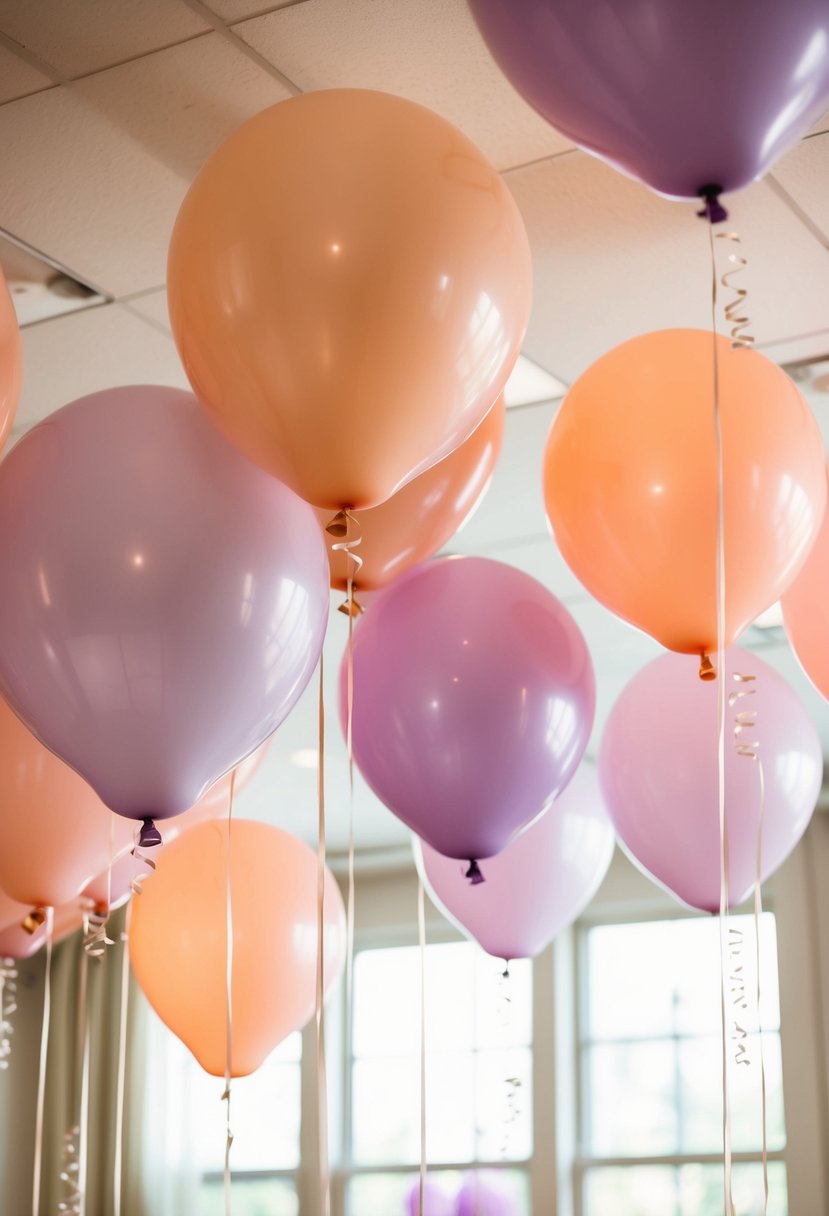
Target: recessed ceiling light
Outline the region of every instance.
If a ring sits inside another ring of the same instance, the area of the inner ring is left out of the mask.
[[[507,408],[537,404],[562,398],[567,390],[567,386],[560,380],[548,372],[522,353],[518,359],[504,390],[505,403]]]
[[[10,235],[0,232],[0,261],[17,315],[18,323],[21,327],[107,302],[107,297],[60,266]]]

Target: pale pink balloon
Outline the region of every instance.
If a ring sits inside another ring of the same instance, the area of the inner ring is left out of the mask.
[[[623,846],[641,868],[685,903],[708,912],[718,911],[720,902],[720,847],[718,777],[717,681],[700,681],[696,656],[667,653],[646,666],[630,681],[611,711],[599,752],[599,774],[607,808]],[[725,751],[725,816],[728,834],[730,907],[745,900],[755,883],[757,838],[762,807],[761,879],[766,879],[789,855],[808,825],[822,784],[823,760],[819,736],[798,696],[778,673],[753,655],[734,647],[726,652],[727,694],[747,693],[727,709]],[[737,713],[756,713],[756,720],[736,737]],[[756,752],[757,760],[737,753],[736,741]],[[759,761],[763,769],[765,792],[761,801]]]
[[[466,867],[458,861],[442,856],[427,843],[413,837],[416,862],[429,896],[444,915],[474,939],[492,956],[507,959],[534,957],[586,908],[606,874],[616,841],[593,769],[583,765],[573,780],[536,821],[495,856],[480,863],[485,882],[472,885],[464,875]]]

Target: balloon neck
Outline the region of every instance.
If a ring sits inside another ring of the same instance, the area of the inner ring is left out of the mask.
[[[716,680],[717,676],[716,670],[710,657],[707,653],[703,652],[700,658],[699,673],[699,677],[702,681],[709,682]]]
[[[353,619],[359,617],[365,610],[363,605],[359,603],[353,592],[350,597],[345,599],[338,607],[338,611]]]
[[[47,911],[42,907],[38,907],[31,910],[24,918],[22,922],[22,927],[28,935],[34,935],[41,926],[46,923],[47,917]]]
[[[508,958],[504,960],[505,964],[504,970],[502,973],[502,978],[507,981],[510,977],[509,962]]]
[[[719,200],[722,191],[720,186],[711,184],[702,187],[698,192],[705,205],[696,214],[701,218],[707,219],[713,225],[727,221],[729,213]]]
[[[346,537],[348,533],[349,523],[349,507],[337,512],[332,518],[326,526],[326,532],[336,539],[341,539]]]
[[[138,838],[138,846],[144,848],[150,848],[159,846],[163,843],[161,835],[152,818],[145,818],[142,823]]]
[[[464,875],[470,881],[470,885],[478,885],[484,882],[485,879],[476,860],[470,859],[469,866]]]

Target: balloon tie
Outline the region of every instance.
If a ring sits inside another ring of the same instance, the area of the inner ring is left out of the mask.
[[[122,947],[118,1046],[117,1059],[116,1100],[113,1165],[113,1216],[121,1216],[123,1181],[123,1150],[126,1107],[126,1067],[129,1003],[129,983],[130,969],[129,938],[132,914],[132,902],[127,905],[125,925],[121,937]]]
[[[723,189],[718,185],[710,184],[700,188],[698,195],[704,201],[704,206],[696,213],[699,218],[708,219],[710,226],[723,222],[728,219],[729,213],[719,200]]]
[[[15,1029],[12,1019],[17,1010],[17,988],[18,972],[15,960],[9,957],[2,957],[0,961],[0,1072],[8,1068],[12,1048],[11,1039]]]
[[[715,567],[717,646],[717,669],[721,675],[717,685],[718,806],[720,853],[720,887],[719,910],[721,1048],[723,1114],[724,1216],[736,1216],[733,1199],[731,1123],[727,1020],[727,927],[729,904],[729,855],[725,800],[726,785],[725,776],[726,700],[725,671],[725,539],[724,516],[724,459],[720,397],[719,352],[717,329],[717,294],[718,280],[714,247],[713,224],[717,221],[712,214],[708,231],[712,276],[711,308],[712,312],[713,412],[716,460],[716,556]],[[708,198],[709,211],[713,209],[713,200]]]
[[[37,1089],[33,1165],[32,1216],[41,1216],[40,1209],[41,1177],[43,1153],[46,1076],[48,1061],[48,1047],[51,1010],[51,990],[54,916],[51,907],[46,913],[47,932],[46,941],[45,972]]]
[[[426,942],[424,889],[422,880],[418,876],[418,936],[420,967],[420,1155],[418,1216],[424,1216],[425,1189],[427,1173],[427,1124],[426,1103],[427,1097],[426,1044]]]
[[[362,544],[361,525],[349,508],[344,508],[335,515],[326,527],[326,532],[338,541],[331,545],[332,552],[343,552],[350,563],[347,579],[347,599],[338,606],[338,611],[352,619],[360,615],[364,610],[355,597],[354,592],[357,576],[364,563],[364,559],[354,551]],[[356,531],[356,536],[352,539],[347,538],[352,525]]]
[[[233,806],[236,774],[235,768],[231,774],[227,819],[226,872],[225,894],[226,900],[226,1026],[225,1085],[221,1100],[226,1103],[226,1134],[224,1160],[224,1190],[225,1216],[232,1216],[232,1180],[230,1157],[233,1140],[231,1116],[231,1098],[233,1067],[233,1012],[232,989],[233,955],[232,867],[231,843]]]
[[[45,924],[48,918],[48,910],[43,907],[35,907],[26,915],[21,923],[21,927],[30,935],[34,935],[41,926]]]
[[[318,769],[318,843],[317,892],[317,971],[315,1016],[316,1030],[319,1173],[321,1197],[321,1216],[330,1216],[331,1201],[328,1150],[327,1078],[326,1071],[324,1009],[325,981],[325,957],[324,952],[326,844],[325,817],[325,722],[324,699],[324,661],[321,653],[319,668],[319,695],[318,718],[319,740]]]
[[[142,820],[142,825],[139,832],[138,843],[139,847],[144,848],[151,848],[160,846],[163,843],[161,835],[152,818],[147,817]]]
[[[464,873],[464,877],[468,879],[471,885],[479,885],[485,881],[485,877],[481,871],[478,862],[474,859],[470,859],[468,867]]]

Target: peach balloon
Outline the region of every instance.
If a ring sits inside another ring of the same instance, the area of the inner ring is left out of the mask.
[[[713,396],[712,334],[696,330],[667,330],[640,336],[617,347],[594,363],[572,386],[549,432],[544,458],[544,497],[555,538],[572,571],[599,601],[670,648],[682,652],[706,654],[717,647],[716,590],[717,486]],[[821,434],[804,399],[788,376],[765,356],[751,349],[733,349],[727,339],[718,337],[724,476],[726,645],[730,645],[753,620],[780,597],[799,570],[817,534],[826,506],[826,481]]]
[[[517,207],[502,178],[468,139],[445,119],[401,97],[360,89],[331,89],[284,100],[247,121],[206,161],[183,202],[173,231],[168,264],[168,296],[172,329],[190,382],[220,430],[238,449],[318,507],[373,508],[471,435],[501,391],[520,351],[531,302],[531,264],[527,236]]]
[[[75,900],[89,881],[108,864],[111,856],[113,816],[83,779],[39,742],[4,702],[0,700],[0,768],[4,782],[3,797],[0,801],[0,886],[11,898],[29,907],[54,906]]]
[[[805,673],[824,697],[829,699],[829,513],[827,511],[817,540],[800,572],[782,598],[784,624],[788,638]]]
[[[309,847],[291,835],[268,824],[238,819],[231,826],[233,1076],[251,1074],[287,1035],[308,1021],[315,1009],[317,962],[317,857]],[[226,1061],[226,890],[228,825],[225,820],[198,825],[164,848],[140,896],[134,900],[130,943],[131,961],[139,983],[156,1012],[210,1074],[224,1076]],[[326,875],[325,972],[329,987],[341,973],[345,949],[345,916],[341,897],[331,872]]]
[[[357,527],[350,530],[348,540],[359,537],[360,544],[353,550],[363,561],[354,579],[355,588],[365,591],[377,590],[435,553],[460,529],[476,509],[489,486],[502,444],[505,416],[503,397],[499,399],[469,438],[448,456],[414,479],[377,507],[356,514]],[[345,590],[353,563],[344,550],[333,547],[341,542],[335,537],[324,533],[328,547],[332,588]],[[331,511],[317,508],[317,516],[323,528],[331,521]]]
[[[0,447],[1,449],[11,430],[19,401],[22,375],[22,353],[19,329],[15,309],[1,269],[0,270]]]

